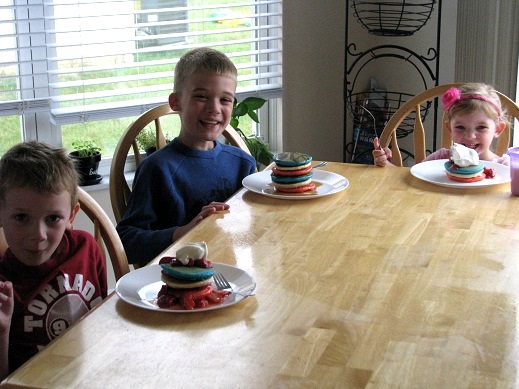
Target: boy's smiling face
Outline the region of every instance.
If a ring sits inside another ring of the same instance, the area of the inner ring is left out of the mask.
[[[208,150],[214,147],[213,141],[219,137],[230,122],[233,107],[236,82],[232,78],[211,72],[194,73],[187,82],[180,95],[174,93],[170,94],[170,106],[175,110],[179,111],[182,121],[182,128],[178,137],[183,143],[192,148],[202,150]]]
[[[17,259],[28,266],[36,266],[46,262],[53,256],[62,239],[65,229],[70,228],[75,215],[79,209],[79,203],[72,210],[70,193],[64,190],[57,194],[45,194],[30,188],[23,187],[6,190],[5,199],[0,204],[0,224],[4,229],[6,240],[11,250]]]

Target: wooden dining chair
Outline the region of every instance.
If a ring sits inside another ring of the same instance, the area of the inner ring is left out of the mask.
[[[391,117],[384,128],[380,136],[380,143],[381,147],[389,147],[391,144],[392,154],[391,162],[397,166],[403,166],[401,150],[399,148],[396,133],[399,126],[405,118],[414,112],[415,119],[412,135],[413,133],[414,160],[416,164],[426,158],[425,131],[420,113],[425,103],[441,96],[452,87],[458,87],[466,83],[451,83],[434,87],[424,91],[416,95],[400,106],[399,108]],[[496,152],[499,155],[505,154],[510,144],[512,118],[519,118],[519,106],[512,100],[500,92],[497,92],[501,100],[502,105],[507,111],[510,123],[499,137],[497,141]],[[448,148],[452,145],[452,140],[451,135],[445,125],[445,112],[442,120],[441,143],[441,147]]]
[[[133,150],[136,168],[142,160],[136,139],[140,132],[150,125],[154,126],[156,137],[156,148],[159,149],[165,146],[166,142],[163,130],[161,124],[161,119],[168,115],[178,114],[178,112],[172,110],[168,104],[163,104],[145,112],[132,123],[128,127],[124,132],[115,149],[111,166],[109,187],[111,202],[116,222],[120,221],[125,211],[131,190],[125,176],[125,169],[126,161],[131,147]],[[230,144],[239,148],[250,154],[248,147],[236,130],[229,125],[224,131],[222,135]]]
[[[8,247],[3,230],[4,229],[0,227],[0,255],[3,255],[6,250]]]
[[[80,208],[88,217],[93,222],[94,230],[94,237],[107,264],[107,258],[106,253],[107,251],[113,268],[116,281],[126,274],[130,272],[130,269],[125,251],[119,236],[111,220],[99,203],[84,190],[82,188],[78,188]]]
[[[107,264],[107,251],[113,268],[116,281],[126,274],[130,272],[130,270],[124,248],[117,232],[112,222],[102,207],[85,191],[81,188],[78,188],[78,200],[80,204],[80,212],[83,211],[93,224],[93,235],[105,260]],[[3,255],[8,246],[4,235],[3,228],[0,228],[0,255]]]

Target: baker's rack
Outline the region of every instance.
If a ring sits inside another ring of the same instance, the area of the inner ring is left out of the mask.
[[[438,16],[436,47],[430,47],[421,54],[403,46],[391,44],[383,44],[359,51],[356,44],[348,41],[348,27],[346,30],[345,99],[344,151],[343,158],[344,162],[364,163],[372,164],[373,138],[379,136],[388,120],[404,102],[415,94],[402,90],[367,90],[358,85],[359,76],[371,62],[391,58],[403,61],[416,71],[423,86],[423,90],[438,85],[440,36],[440,19]],[[404,0],[387,2],[348,0],[346,12],[348,21],[349,8],[353,9],[353,14],[370,34],[391,37],[409,36],[419,30],[431,16],[435,3],[437,3],[437,13],[441,15],[441,0],[413,0],[413,3]],[[437,101],[425,103],[420,110],[422,121],[433,111],[434,139],[433,149],[436,147],[437,119]],[[415,119],[413,111],[401,124],[397,130],[397,138],[403,138],[412,133]],[[404,155],[413,158],[413,154],[406,150],[401,150]]]

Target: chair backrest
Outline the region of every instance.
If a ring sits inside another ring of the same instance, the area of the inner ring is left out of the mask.
[[[125,176],[125,164],[131,147],[134,153],[136,167],[140,164],[141,158],[136,140],[139,133],[149,125],[153,123],[156,135],[156,147],[159,149],[165,146],[166,142],[162,128],[160,119],[166,115],[177,114],[179,113],[172,110],[168,104],[163,104],[145,112],[129,125],[121,137],[115,149],[112,161],[110,173],[110,182],[109,186],[111,202],[116,222],[120,221],[125,211],[131,190]],[[230,144],[239,148],[250,154],[248,147],[236,130],[229,125],[224,131],[222,135]]]
[[[116,281],[126,274],[130,272],[128,261],[123,245],[113,223],[104,210],[88,193],[81,188],[78,188],[80,208],[88,216],[93,223],[94,227],[94,237],[101,251],[106,263],[107,263],[106,251],[107,251],[113,268]]]
[[[401,152],[399,148],[396,133],[397,128],[408,115],[414,111],[415,119],[413,133],[414,159],[415,163],[419,163],[426,157],[425,132],[420,113],[421,107],[426,102],[442,96],[446,91],[452,87],[458,87],[466,83],[451,83],[434,87],[424,91],[416,95],[400,106],[400,107],[390,118],[380,136],[380,143],[382,147],[388,147],[391,143],[392,149],[392,163],[397,166],[403,166]],[[510,143],[511,131],[510,126],[514,117],[519,119],[519,106],[511,99],[497,91],[502,103],[508,114],[510,123],[499,137],[496,146],[496,153],[499,155],[506,153]],[[445,126],[445,112],[442,119],[441,142],[441,147],[448,148],[452,145],[452,140],[451,135]]]
[[[3,255],[4,253],[8,247],[3,230],[3,228],[0,228],[0,255]]]
[[[117,232],[111,220],[101,206],[85,191],[81,188],[78,189],[80,208],[88,217],[93,222],[94,228],[94,237],[99,247],[106,264],[107,262],[106,252],[108,252],[116,280],[131,271],[130,270],[124,248]],[[4,253],[8,246],[3,232],[3,228],[0,228],[0,254]]]

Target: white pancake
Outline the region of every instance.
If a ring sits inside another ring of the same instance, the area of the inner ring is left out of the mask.
[[[280,170],[287,171],[299,170],[304,169],[310,166],[311,166],[311,161],[307,163],[302,165],[294,166],[284,166],[276,164],[276,166],[275,167]]]
[[[161,273],[161,279],[168,287],[175,288],[184,289],[195,288],[207,285],[213,283],[213,278],[212,276],[206,279],[198,281],[188,281],[174,278],[163,273]]]
[[[447,174],[448,174],[454,177],[461,178],[470,178],[477,177],[485,174],[483,171],[480,171],[476,173],[470,174],[457,174],[446,170]]]

